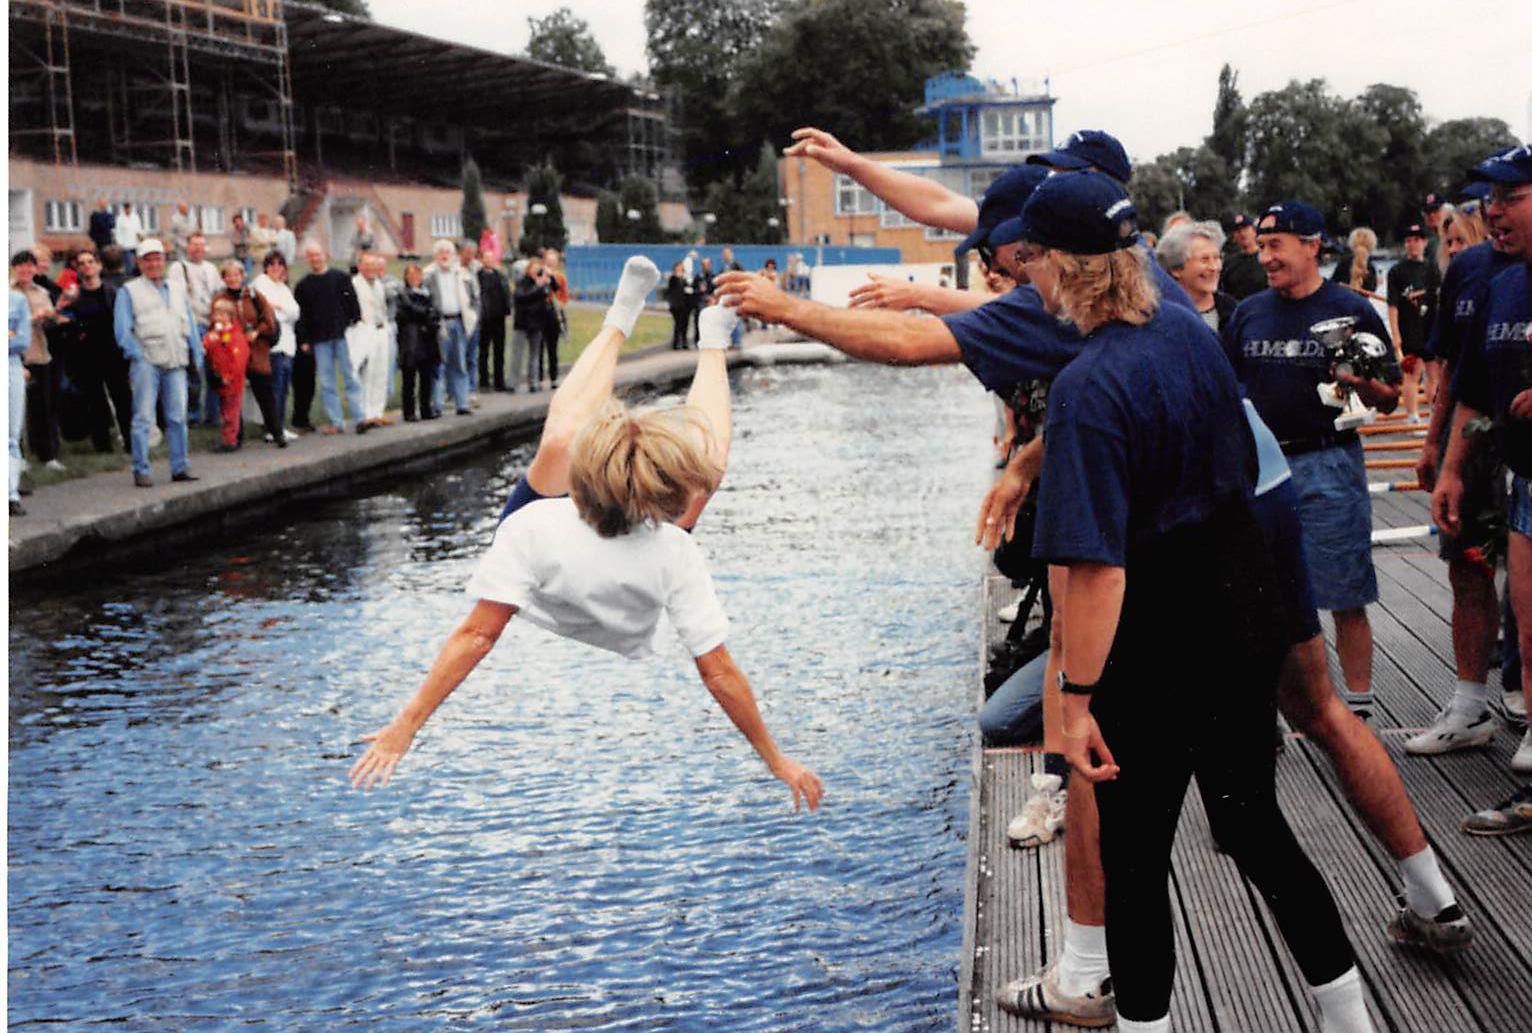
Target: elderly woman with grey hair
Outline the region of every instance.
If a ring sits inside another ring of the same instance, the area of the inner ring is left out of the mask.
[[[1238,302],[1234,297],[1217,290],[1222,267],[1222,250],[1225,240],[1224,231],[1216,221],[1180,223],[1167,230],[1155,249],[1156,260],[1188,293],[1205,323],[1216,333],[1226,324]]]

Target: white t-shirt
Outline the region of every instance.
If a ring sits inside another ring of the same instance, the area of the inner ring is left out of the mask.
[[[672,524],[639,528],[614,538],[603,538],[581,518],[571,498],[563,497],[532,501],[507,517],[465,589],[471,597],[517,606],[519,616],[551,632],[636,659],[654,654],[661,613],[667,614],[679,637],[695,658],[724,643],[729,622],[715,594],[703,557],[692,536]]]
[[[279,341],[271,350],[275,353],[291,357],[296,355],[296,345],[295,326],[300,316],[299,306],[287,284],[276,281],[263,272],[252,282],[252,287],[271,304],[279,326]]]

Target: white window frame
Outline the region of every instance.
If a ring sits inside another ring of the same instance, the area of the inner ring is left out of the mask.
[[[52,233],[82,233],[83,223],[82,205],[79,201],[66,199],[44,201],[44,231]]]
[[[202,205],[197,207],[197,223],[200,230],[204,235],[213,235],[222,234],[226,232],[223,206],[209,205]]]
[[[833,190],[834,202],[834,214],[839,217],[850,217],[880,214],[881,205],[875,196],[850,177],[837,172],[834,178]]]
[[[456,240],[462,236],[461,214],[455,212],[433,214],[430,218],[430,236],[433,241],[440,239]]]
[[[258,212],[254,206],[242,206],[238,209],[238,213],[242,216],[246,225],[247,230],[253,230],[257,224]]]

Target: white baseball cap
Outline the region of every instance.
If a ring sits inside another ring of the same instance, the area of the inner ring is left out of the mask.
[[[142,256],[155,253],[164,254],[165,249],[161,241],[155,238],[144,238],[138,244],[136,248],[136,254]]]

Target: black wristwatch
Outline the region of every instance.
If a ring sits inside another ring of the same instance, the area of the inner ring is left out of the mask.
[[[1094,693],[1098,683],[1081,684],[1070,681],[1061,667],[1057,674],[1057,682],[1059,690],[1063,693],[1088,696]]]

